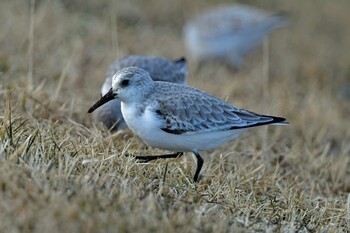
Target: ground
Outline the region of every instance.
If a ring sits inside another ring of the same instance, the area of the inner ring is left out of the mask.
[[[248,55],[241,70],[235,72],[220,62],[209,62],[200,66],[189,58],[188,84],[209,92],[237,106],[261,113],[286,117],[291,124],[287,126],[270,126],[250,130],[239,138],[203,155],[205,162],[200,183],[192,183],[196,160],[189,154],[180,159],[140,164],[128,155],[159,154],[164,151],[146,146],[128,130],[112,135],[92,119],[86,110],[100,97],[99,93],[108,65],[115,59],[132,53],[162,56],[172,59],[187,56],[182,37],[182,27],[185,21],[208,7],[216,5],[219,1],[135,1],[3,0],[0,9],[0,110],[0,232],[256,232],[347,232],[350,228],[350,200],[348,196],[350,189],[350,55],[349,0],[332,1],[243,1],[272,12],[284,11],[291,18],[287,26],[272,33],[262,46]]]

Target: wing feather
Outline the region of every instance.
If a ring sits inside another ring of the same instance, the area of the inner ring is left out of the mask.
[[[240,109],[202,91],[186,86],[164,84],[164,82],[156,82],[159,86],[157,87],[158,91],[155,94],[155,102],[153,105],[154,110],[162,121],[161,128],[167,132],[177,134],[185,134],[204,132],[223,131],[227,130],[251,127],[260,125],[277,123],[279,122],[283,123],[286,119],[272,116],[261,115],[242,109]],[[172,95],[169,93],[179,93],[176,95]],[[177,89],[173,90],[169,91],[169,89]]]

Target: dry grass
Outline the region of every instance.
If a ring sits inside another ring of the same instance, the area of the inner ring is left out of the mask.
[[[350,102],[349,95],[350,53],[349,2],[345,0],[334,1],[248,1],[254,5],[272,10],[284,10],[290,13],[292,19],[288,28],[275,32],[269,40],[269,61],[260,49],[250,55],[242,71],[234,75],[223,64],[211,63],[196,72],[193,61],[190,61],[189,84],[208,91],[238,106],[264,113],[286,116],[291,123],[289,127],[273,127],[256,129],[212,152],[203,153],[205,160],[202,180],[197,184],[191,182],[196,163],[190,154],[183,159],[140,164],[124,154],[154,154],[162,151],[146,147],[128,131],[111,135],[93,121],[86,112],[89,106],[99,98],[99,88],[108,65],[114,58],[131,53],[158,55],[174,58],[183,56],[185,52],[181,37],[181,27],[187,18],[216,1],[81,1],[57,1],[43,0],[35,2],[34,15],[30,15],[30,1],[9,0],[1,2],[0,17],[0,106],[0,232],[232,232],[259,231],[344,232],[350,229],[350,209],[348,197],[350,190]],[[270,64],[268,71],[263,64]]]

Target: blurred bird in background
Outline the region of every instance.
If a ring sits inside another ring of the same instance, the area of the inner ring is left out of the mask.
[[[211,9],[195,17],[186,23],[183,30],[183,37],[190,57],[199,62],[214,59],[223,59],[234,69],[239,69],[242,64],[244,56],[260,44],[266,35],[275,29],[285,25],[287,21],[287,17],[283,13],[272,14],[250,6],[239,4],[226,5]]]

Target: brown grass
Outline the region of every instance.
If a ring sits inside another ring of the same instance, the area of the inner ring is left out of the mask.
[[[30,1],[9,0],[1,2],[0,15],[0,106],[0,232],[244,232],[249,231],[280,232],[340,232],[349,230],[350,204],[347,196],[350,191],[350,102],[349,95],[350,53],[349,2],[345,0],[334,1],[248,1],[253,5],[273,11],[282,10],[290,12],[291,22],[287,28],[274,32],[269,39],[269,61],[261,48],[248,56],[244,69],[235,75],[220,63],[210,63],[195,73],[194,61],[189,61],[189,84],[210,92],[240,107],[263,113],[285,116],[292,124],[287,127],[270,127],[251,130],[238,139],[203,155],[205,162],[202,179],[197,185],[191,182],[196,163],[190,154],[181,159],[140,164],[124,154],[156,154],[162,151],[147,147],[128,131],[110,135],[85,112],[99,97],[99,89],[108,66],[115,58],[132,53],[164,56],[173,59],[183,56],[185,51],[181,37],[181,29],[185,20],[208,6],[214,5],[216,1],[81,1],[61,1],[37,0],[31,16]]]

